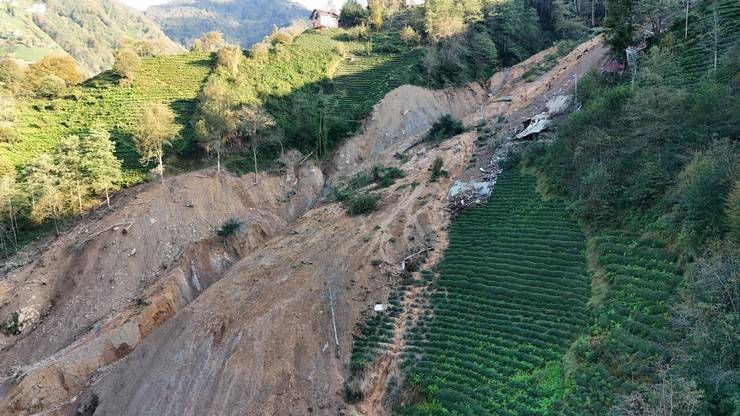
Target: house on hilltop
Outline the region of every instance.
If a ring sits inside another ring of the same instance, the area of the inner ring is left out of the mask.
[[[339,28],[339,14],[335,13],[336,12],[314,9],[310,17],[310,21],[314,29],[320,29]]]

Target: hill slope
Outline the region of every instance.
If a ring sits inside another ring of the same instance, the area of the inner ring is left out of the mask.
[[[206,0],[177,0],[163,5],[150,7],[145,12],[147,16],[155,21],[169,37],[182,44],[187,46],[202,33],[217,30],[223,32],[227,40],[248,47],[270,33],[274,25],[285,26],[295,19],[307,18],[309,13],[305,8],[289,0],[210,1]]]
[[[113,0],[49,0],[43,3],[35,3],[25,0],[5,5],[0,12],[0,31],[5,39],[5,45],[0,44],[0,54],[28,61],[34,61],[48,53],[64,50],[75,58],[89,74],[97,73],[112,67],[114,50],[127,38],[156,41],[164,52],[176,52],[181,48],[165,36],[156,24],[142,14]]]
[[[51,151],[63,136],[74,134],[82,134],[95,124],[100,124],[110,132],[117,145],[118,157],[124,160],[124,167],[136,169],[140,167],[137,154],[132,145],[131,133],[142,105],[146,103],[159,102],[170,105],[178,116],[178,121],[184,128],[181,138],[175,144],[175,152],[192,142],[192,130],[189,121],[196,106],[196,98],[213,65],[210,55],[199,52],[179,55],[144,58],[140,73],[130,86],[122,86],[105,73],[74,89],[69,96],[51,101],[36,98],[25,100],[20,104],[16,129],[22,139],[15,143],[0,143],[0,156],[18,164],[28,161],[42,153]]]

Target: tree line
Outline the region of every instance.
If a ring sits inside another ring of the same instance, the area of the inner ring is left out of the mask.
[[[105,196],[105,202],[110,208],[110,193],[118,189],[122,176],[121,161],[115,157],[115,147],[107,131],[96,126],[83,136],[74,135],[63,137],[50,154],[44,154],[16,168],[4,160],[0,166],[0,249],[6,254],[18,246],[20,228],[29,218],[35,225],[51,220],[58,232],[60,222],[64,216],[82,213],[89,208],[94,196]]]

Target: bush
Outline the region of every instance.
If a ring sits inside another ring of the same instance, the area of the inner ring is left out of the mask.
[[[0,331],[6,336],[14,336],[20,334],[19,314],[16,312],[12,312],[8,317],[0,326]]]
[[[115,56],[115,62],[113,68],[113,72],[119,76],[131,80],[140,69],[142,64],[141,59],[137,53],[131,49],[127,48],[123,48],[116,51]]]
[[[19,64],[12,60],[7,58],[0,60],[0,86],[11,87],[11,88],[17,85],[22,81],[23,77],[23,72]]]
[[[406,26],[401,30],[400,35],[401,40],[408,45],[414,45],[418,44],[421,40],[421,36],[410,26]]]
[[[236,76],[243,57],[242,48],[238,45],[226,45],[218,51],[217,60],[217,64],[227,69],[231,75]]]
[[[345,206],[349,215],[354,216],[370,213],[376,210],[381,197],[380,194],[372,192],[363,192],[365,193],[354,194],[349,200],[345,201]]]
[[[254,44],[250,50],[250,56],[254,59],[261,61],[267,59],[269,55],[269,46],[263,42],[259,42]]]
[[[462,123],[448,114],[443,116],[437,121],[433,125],[424,138],[424,141],[437,143],[449,138],[453,137],[464,132],[465,129]]]
[[[689,243],[700,244],[710,238],[721,236],[726,229],[724,210],[729,195],[735,181],[737,163],[736,159],[737,146],[730,142],[719,142],[707,151],[698,154],[679,176],[678,181],[673,193],[675,204],[673,214],[674,225],[683,238],[687,239]]]
[[[288,45],[292,44],[294,40],[294,36],[290,32],[286,30],[281,30],[275,29],[272,33],[270,37],[271,39],[272,45],[277,45],[279,44]]]
[[[241,227],[242,223],[240,220],[234,218],[230,218],[221,226],[217,232],[217,235],[221,237],[227,237],[233,235]]]
[[[430,170],[431,172],[430,181],[435,182],[439,177],[448,177],[448,172],[442,169],[444,161],[441,157],[436,157],[433,161]]]
[[[45,75],[39,82],[35,87],[35,91],[38,96],[45,98],[56,98],[63,95],[66,91],[66,85],[65,81],[61,78],[55,75]]]

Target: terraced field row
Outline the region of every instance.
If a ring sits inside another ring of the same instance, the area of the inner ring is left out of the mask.
[[[563,395],[561,357],[583,328],[588,319],[586,307],[591,291],[586,269],[584,236],[560,200],[545,201],[535,192],[535,179],[518,171],[509,171],[500,176],[490,201],[482,207],[464,212],[454,220],[449,232],[450,243],[443,260],[437,267],[439,278],[432,283],[428,309],[405,336],[407,343],[404,359],[408,380],[424,390],[427,401],[407,410],[409,414],[517,415],[546,414],[559,405]]]
[[[166,103],[174,110],[183,129],[180,140],[175,144],[175,151],[184,151],[193,145],[193,133],[190,119],[197,106],[196,98],[213,66],[211,55],[195,53],[156,57],[144,59],[141,70],[131,85],[121,85],[106,72],[70,92],[70,96],[51,101],[38,99],[32,99],[23,103],[17,128],[21,140],[11,144],[3,144],[0,148],[0,156],[5,157],[16,163],[21,163],[53,148],[61,137],[72,134],[82,134],[94,124],[99,123],[109,130],[117,145],[118,156],[123,159],[126,168],[139,168],[138,156],[132,145],[131,132],[137,121],[143,105],[154,102]]]
[[[717,54],[721,55],[740,40],[740,2],[733,0],[717,0],[713,2],[707,2],[699,3],[698,7],[705,10],[699,10],[691,13],[689,20],[689,34],[688,39],[684,41],[683,24],[679,25],[680,33],[675,34],[681,44],[676,46],[676,50],[683,50],[680,59],[684,71],[688,72],[696,79],[701,79],[703,75],[709,73],[714,67],[714,53],[716,45]]]
[[[399,54],[373,54],[369,56],[351,54],[341,60],[333,77],[337,98],[338,109],[347,119],[359,121],[361,117],[369,113],[374,105],[393,89],[410,82],[411,69],[421,58],[424,53],[420,50],[414,50]]]
[[[671,341],[671,331],[667,330],[670,300],[680,279],[680,271],[675,264],[676,259],[660,241],[644,239],[632,235],[608,234],[594,239],[598,263],[609,283],[609,288],[603,303],[594,309],[591,341],[585,338],[574,347],[578,366],[573,376],[571,393],[565,400],[565,415],[600,415],[607,414],[618,396],[634,391],[639,383],[652,380],[656,374],[654,363],[669,352],[662,346]]]

